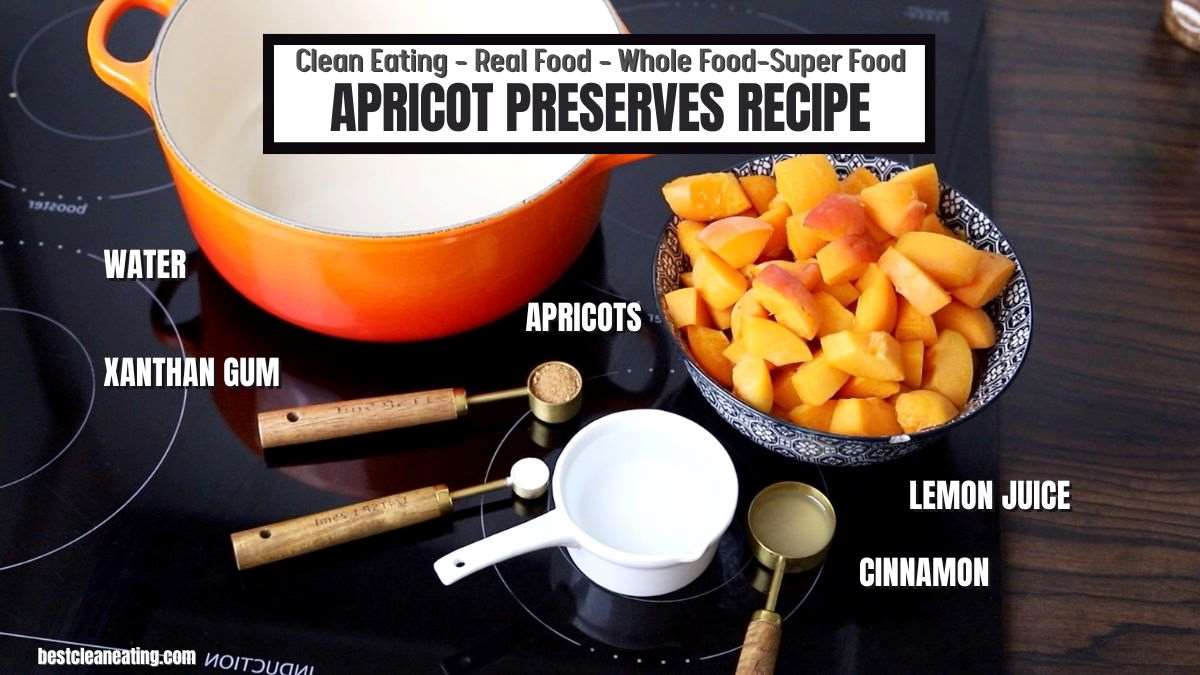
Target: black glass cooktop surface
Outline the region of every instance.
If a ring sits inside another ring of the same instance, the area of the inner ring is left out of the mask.
[[[365,345],[329,339],[281,323],[243,300],[194,252],[185,282],[106,281],[99,252],[114,247],[195,249],[149,125],[141,111],[96,81],[87,63],[82,38],[93,5],[63,0],[24,1],[0,6],[0,11],[0,266],[0,672],[27,672],[39,649],[73,645],[197,650],[201,670],[382,673],[409,672],[731,672],[747,619],[762,604],[764,575],[747,552],[743,507],[760,487],[780,479],[804,480],[825,490],[838,510],[838,531],[825,566],[786,579],[779,608],[786,617],[780,671],[988,671],[1000,666],[999,550],[995,516],[984,513],[908,513],[907,479],[993,478],[993,411],[959,427],[946,441],[904,460],[868,469],[820,469],[779,459],[743,439],[710,410],[687,378],[655,312],[649,273],[654,244],[667,214],[656,187],[673,176],[732,165],[738,156],[661,156],[616,170],[600,229],[582,258],[544,300],[640,302],[650,318],[642,332],[621,334],[525,334],[523,314],[464,336],[418,345]],[[663,598],[638,599],[615,595],[586,580],[560,549],[532,553],[443,588],[431,562],[460,546],[533,517],[549,505],[494,496],[468,499],[445,519],[247,572],[236,572],[229,543],[230,532],[362,499],[438,483],[458,488],[501,476],[515,459],[535,454],[552,463],[574,430],[603,414],[633,407],[663,407],[700,422],[725,443],[740,473],[739,516],[721,541],[714,562],[696,583]],[[780,3],[623,2],[616,8],[634,32],[935,32],[938,38],[937,161],[944,177],[983,205],[989,201],[988,130],[980,3],[955,3],[952,9],[917,7],[902,2]],[[550,427],[530,417],[520,402],[481,406],[459,422],[263,453],[254,436],[255,412],[310,402],[447,386],[487,391],[519,385],[532,365],[552,358],[576,363],[586,379],[584,411],[571,423]],[[102,386],[104,356],[280,356],[283,385],[277,389],[115,389]],[[871,591],[859,587],[857,560],[870,555],[990,555],[993,588],[956,591]],[[149,48],[159,21],[137,12],[119,25],[111,41],[118,55],[133,59]]]

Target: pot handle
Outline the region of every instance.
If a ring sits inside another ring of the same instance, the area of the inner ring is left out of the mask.
[[[535,550],[559,546],[571,546],[577,544],[572,525],[562,509],[558,508],[525,523],[482,539],[459,549],[441,558],[434,563],[434,570],[444,585],[449,585],[481,569]]]
[[[91,63],[99,79],[137,104],[150,115],[151,113],[149,94],[151,67],[151,55],[137,62],[124,61],[112,55],[107,49],[106,42],[113,25],[130,9],[143,8],[167,17],[177,0],[103,0],[92,15],[87,34],[87,47]]]
[[[593,155],[592,159],[588,165],[584,168],[584,172],[588,174],[594,174],[603,173],[622,165],[655,156],[652,154],[602,154],[598,155]]]

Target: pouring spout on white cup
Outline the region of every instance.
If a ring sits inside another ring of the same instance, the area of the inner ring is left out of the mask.
[[[580,570],[595,583],[618,593],[642,597],[671,593],[696,579],[710,563],[720,537],[732,521],[739,493],[736,473],[727,452],[711,434],[692,421],[669,412],[645,409],[624,411],[603,417],[585,427],[568,443],[557,462],[552,483],[555,508],[542,516],[454,551],[433,564],[439,579],[448,585],[486,567],[535,550],[563,546]]]

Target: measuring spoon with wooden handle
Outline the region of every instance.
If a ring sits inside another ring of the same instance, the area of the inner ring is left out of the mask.
[[[466,414],[470,405],[527,397],[533,415],[544,422],[553,424],[567,421],[579,412],[582,401],[582,378],[578,370],[565,362],[551,361],[540,364],[531,371],[526,386],[489,393],[469,396],[462,388],[449,388],[309,405],[263,412],[258,415],[259,441],[263,449],[414,426],[456,419]]]
[[[235,561],[239,570],[244,570],[441,517],[451,511],[456,500],[509,487],[521,499],[535,499],[545,494],[550,478],[549,468],[541,459],[530,457],[516,461],[506,478],[454,491],[443,484],[391,495],[241,531],[231,535]]]

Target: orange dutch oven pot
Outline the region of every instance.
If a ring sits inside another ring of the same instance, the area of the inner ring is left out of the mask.
[[[262,33],[481,32],[579,33],[623,31],[619,19],[604,0],[526,0],[516,3],[433,0],[357,0],[340,3],[312,0],[103,0],[92,17],[86,41],[91,62],[100,79],[142,107],[151,118],[194,236],[215,269],[251,301],[282,319],[323,334],[369,341],[416,341],[451,335],[483,325],[513,310],[552,284],[581,253],[598,223],[610,168],[646,155],[581,155],[548,162],[515,155],[500,173],[522,171],[522,161],[549,177],[499,208],[482,206],[477,217],[396,232],[337,223],[338,204],[366,203],[368,213],[381,214],[405,185],[370,184],[368,178],[399,169],[413,170],[397,162],[429,162],[453,168],[446,156],[393,155],[389,156],[263,155],[261,151]],[[145,8],[166,17],[153,51],[138,63],[119,60],[105,48],[110,29],[127,10]],[[440,177],[451,181],[470,174],[471,162],[494,162],[494,156],[459,157],[462,169]],[[325,222],[306,221],[306,204],[315,204]],[[463,184],[460,199],[472,200],[472,184]]]

